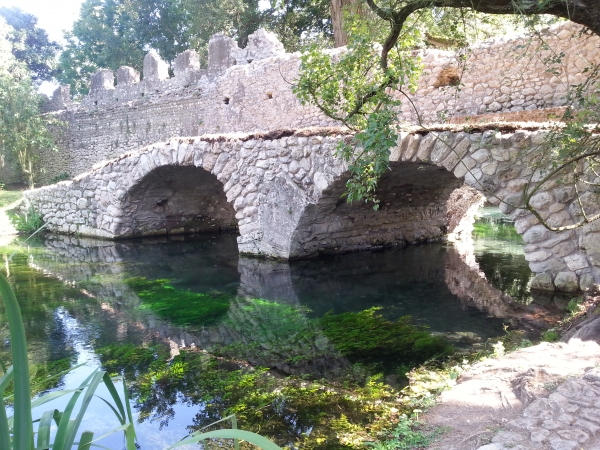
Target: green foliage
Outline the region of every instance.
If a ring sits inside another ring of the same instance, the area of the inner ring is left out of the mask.
[[[271,1],[271,8],[262,12],[262,25],[275,33],[288,52],[301,51],[314,44],[322,48],[329,47],[333,34],[330,14],[331,0],[289,0],[287,1]]]
[[[582,312],[585,308],[582,304],[584,300],[584,299],[580,297],[577,297],[570,300],[566,307],[566,310],[572,315],[576,315]]]
[[[146,308],[177,325],[190,325],[199,327],[217,323],[229,310],[231,295],[218,293],[201,294],[175,288],[165,279],[149,280],[144,277],[136,277],[125,280],[126,284],[138,295],[142,302],[142,308]]]
[[[208,42],[212,35],[220,32],[237,39],[240,44],[245,45],[248,36],[258,28],[260,20],[257,0],[107,0],[86,0],[82,5],[79,19],[75,22],[72,32],[66,35],[67,44],[60,58],[60,68],[57,78],[60,82],[71,86],[71,92],[79,95],[88,93],[89,76],[101,68],[116,70],[123,65],[130,66],[141,72],[145,53],[150,48],[155,49],[164,60],[172,66],[176,54],[188,49],[195,49],[200,53],[202,61],[206,61]]]
[[[29,186],[33,187],[35,176],[35,163],[38,151],[42,148],[54,148],[54,139],[48,130],[48,126],[57,121],[40,116],[40,107],[43,99],[32,83],[29,71],[23,63],[16,60],[12,54],[13,47],[10,39],[11,31],[0,23],[0,155],[6,158],[14,157],[18,162],[20,167],[28,182]]]
[[[324,333],[342,355],[346,356],[350,361],[368,364],[382,364],[384,370],[388,372],[395,371],[402,375],[408,370],[433,358],[449,355],[453,352],[453,348],[443,337],[433,336],[423,327],[411,324],[408,316],[403,317],[394,322],[386,320],[377,312],[380,308],[373,308],[357,313],[345,313],[337,315],[326,314],[320,321]]]
[[[439,429],[427,429],[415,419],[402,416],[400,420],[392,430],[377,443],[368,443],[366,444],[378,450],[407,450],[424,448],[434,442],[441,432]]]
[[[57,43],[49,40],[46,31],[37,27],[37,18],[34,16],[14,7],[0,7],[0,15],[12,29],[9,35],[9,39],[12,45],[12,53],[16,60],[25,63],[31,73],[31,77],[34,82],[49,81],[53,78],[56,63],[55,58],[61,46]]]
[[[476,221],[474,224],[473,237],[489,238],[507,241],[523,242],[521,235],[517,233],[513,223],[510,223],[499,220],[500,221],[487,220],[489,221]]]
[[[19,233],[24,234],[32,234],[34,233],[44,226],[43,217],[37,211],[30,207],[26,212],[22,213],[9,212],[9,218],[12,224]]]
[[[350,175],[346,192],[348,201],[372,201],[378,207],[375,191],[378,181],[388,168],[390,150],[397,140],[397,108],[400,104],[390,87],[400,90],[414,88],[420,71],[418,61],[409,53],[415,44],[416,34],[413,28],[404,33],[402,41],[392,48],[386,48],[386,57],[383,61],[373,40],[383,37],[358,16],[349,15],[347,22],[349,41],[346,52],[322,52],[316,44],[301,56],[301,71],[293,90],[302,104],[313,104],[330,117],[339,121],[358,133],[351,144],[340,144],[338,154],[349,163]]]
[[[559,332],[554,329],[551,329],[544,332],[541,337],[542,341],[547,342],[555,342],[559,340],[561,336]]]

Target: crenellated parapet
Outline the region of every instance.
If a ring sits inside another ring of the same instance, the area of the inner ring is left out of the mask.
[[[162,60],[155,50],[150,50],[143,60],[143,74],[128,66],[122,66],[116,72],[106,69],[99,70],[91,76],[89,94],[81,101],[81,106],[109,106],[118,102],[128,102],[147,96],[170,94],[195,85],[199,86],[223,74],[225,70],[234,65],[245,65],[260,60],[284,55],[285,51],[280,41],[270,32],[260,29],[249,37],[247,48],[240,49],[233,39],[219,34],[213,36],[209,41],[208,59],[203,70],[200,57],[195,50],[186,50],[175,57],[173,70],[174,76],[170,78],[168,64]],[[71,103],[67,86],[59,86],[45,111],[59,111],[67,108]]]

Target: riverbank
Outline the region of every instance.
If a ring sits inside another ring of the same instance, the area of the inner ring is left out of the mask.
[[[543,343],[516,351],[497,358],[487,359],[473,365],[463,373],[456,387],[441,394],[436,404],[424,416],[425,423],[430,426],[441,427],[446,430],[439,441],[429,446],[429,450],[500,450],[509,448],[513,450],[591,450],[600,448],[600,341],[572,337],[569,342]],[[575,334],[585,330],[588,337],[599,332],[598,320],[594,323],[584,316],[580,322],[583,326]]]

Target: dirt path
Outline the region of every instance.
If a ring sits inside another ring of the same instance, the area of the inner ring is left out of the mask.
[[[567,343],[544,343],[517,351],[496,359],[489,359],[476,364],[463,374],[456,387],[443,393],[438,402],[424,417],[425,423],[448,428],[440,441],[430,446],[430,450],[534,450],[542,449],[563,450],[600,450],[600,346],[597,342],[572,339]]]

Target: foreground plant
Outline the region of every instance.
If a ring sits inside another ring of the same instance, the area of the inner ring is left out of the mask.
[[[51,392],[32,401],[26,340],[20,308],[10,285],[5,277],[0,274],[0,291],[5,307],[10,333],[12,360],[13,364],[8,368],[2,367],[4,373],[0,380],[0,400],[2,404],[0,410],[0,450],[22,450],[34,448],[34,439],[37,435],[35,447],[45,449],[67,449],[76,445],[81,449],[88,449],[94,441],[94,433],[89,431],[79,432],[80,426],[92,399],[100,385],[104,383],[112,398],[112,404],[103,399],[110,407],[121,425],[113,431],[124,431],[128,450],[135,449],[135,434],[126,386],[123,382],[124,402],[120,397],[114,384],[115,380],[102,370],[93,371],[77,389]],[[32,414],[33,409],[65,395],[70,395],[70,399],[64,411],[53,409],[46,411],[34,422]],[[8,416],[6,403],[10,397],[5,397],[5,392],[12,382],[14,388],[13,401],[14,415]],[[58,427],[52,440],[51,430],[53,421]],[[79,411],[75,414],[75,407],[81,397]],[[39,422],[37,432],[32,428],[35,422]]]

